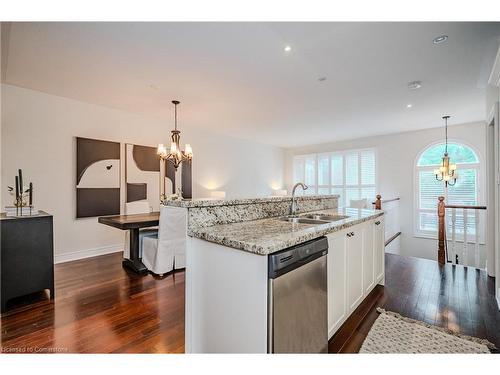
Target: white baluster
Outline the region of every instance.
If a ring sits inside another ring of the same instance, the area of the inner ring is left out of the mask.
[[[476,268],[480,268],[480,259],[479,240],[479,225],[480,219],[479,210],[475,208],[475,266]]]
[[[467,226],[468,216],[467,218],[468,213],[467,209],[463,209],[463,252],[462,259],[460,263],[463,265],[467,265]]]
[[[451,258],[452,263],[455,263],[456,259],[457,252],[456,245],[456,209],[452,208],[451,224],[452,224],[451,228],[452,234],[451,238],[452,242],[452,247],[451,251],[452,259]]]

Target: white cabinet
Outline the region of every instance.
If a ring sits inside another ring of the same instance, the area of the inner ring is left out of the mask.
[[[363,230],[364,225],[350,227],[346,234],[347,272],[347,300],[349,312],[352,312],[359,304],[362,300],[364,294],[363,285]]]
[[[385,239],[384,218],[380,217],[375,219],[373,224],[374,228],[374,232],[375,266],[375,277],[378,284],[385,285]]]
[[[329,248],[327,261],[328,293],[328,321],[329,339],[333,335],[376,285],[384,283],[384,226],[383,217],[358,224],[341,231],[327,235]]]
[[[327,236],[329,249],[327,259],[328,315],[329,339],[345,320],[347,314],[346,289],[346,230],[339,233],[332,234]]]
[[[369,222],[363,226],[362,235],[363,233],[363,282],[364,292],[367,293],[374,287],[375,281],[375,264],[374,266],[375,258],[374,233],[374,226],[375,226],[373,222]]]

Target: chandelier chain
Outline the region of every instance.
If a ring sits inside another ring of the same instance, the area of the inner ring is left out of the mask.
[[[174,103],[174,123],[175,129],[177,132],[177,105],[178,104]]]
[[[445,153],[447,153],[448,139],[448,133],[447,124],[448,118],[449,117],[445,116]]]

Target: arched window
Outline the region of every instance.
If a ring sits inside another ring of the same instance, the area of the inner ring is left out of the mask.
[[[436,236],[437,230],[437,204],[439,196],[444,196],[446,204],[465,205],[477,205],[479,200],[480,184],[480,161],[477,154],[469,146],[454,142],[448,144],[448,153],[452,163],[457,164],[458,180],[454,186],[450,186],[446,189],[443,181],[437,181],[433,171],[440,166],[445,149],[445,144],[434,144],[425,149],[416,160],[416,189],[415,193],[416,209],[415,230],[417,235]],[[468,233],[475,233],[474,220],[470,219],[468,223]],[[457,212],[457,227],[462,229],[463,218],[458,217],[461,213]]]

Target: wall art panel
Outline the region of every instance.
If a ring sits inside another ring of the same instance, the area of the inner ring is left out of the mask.
[[[76,202],[76,217],[79,218],[109,215],[116,215],[120,214],[120,143],[86,138],[77,137],[76,140],[77,149],[76,188],[77,197]]]
[[[126,157],[125,161],[126,191],[126,202],[131,202],[143,200],[147,200],[153,211],[158,211],[160,202],[160,168],[161,164],[156,147],[136,145],[132,144],[125,144],[125,153]],[[171,163],[166,163],[164,172],[165,178],[164,184],[166,194],[170,194],[174,192],[176,187],[175,176],[175,171]]]

